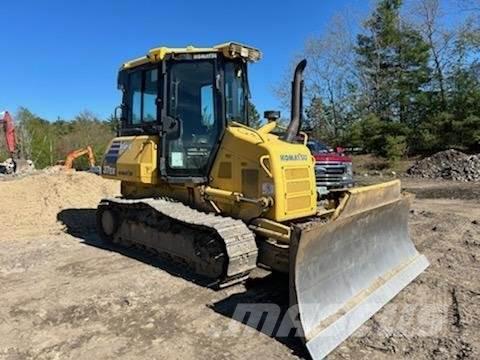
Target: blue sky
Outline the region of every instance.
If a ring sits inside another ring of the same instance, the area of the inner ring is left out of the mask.
[[[116,88],[116,78],[118,67],[123,61],[143,55],[150,48],[162,45],[179,47],[188,45],[207,46],[231,40],[239,41],[260,48],[264,55],[262,61],[250,67],[250,81],[253,99],[259,111],[279,108],[279,102],[274,96],[272,88],[284,75],[293,55],[302,49],[305,39],[309,36],[321,33],[331,16],[345,8],[364,11],[370,1],[353,0],[261,1],[212,1],[200,0],[194,1],[70,0],[4,0],[0,8],[0,14],[3,20],[0,35],[1,52],[0,57],[0,108],[15,111],[20,106],[25,106],[35,113],[50,120],[58,118],[69,119],[82,110],[88,109],[102,117],[107,117],[119,102],[119,93]]]
[[[184,46],[189,44],[207,46],[231,40],[243,42],[260,48],[264,55],[263,60],[250,67],[250,80],[253,99],[260,111],[278,107],[278,100],[273,96],[272,85],[278,82],[284,75],[293,54],[301,49],[306,37],[322,31],[324,25],[333,14],[347,4],[359,4],[364,2],[355,0],[318,1],[301,1],[281,0],[275,1],[201,1],[189,1],[71,0],[15,1],[7,0],[2,2],[0,14],[4,20],[0,35],[1,52],[0,57],[0,108],[15,111],[20,105],[43,117],[52,120],[58,117],[68,119],[84,109],[88,109],[103,117],[108,116],[119,102],[119,93],[116,89],[116,77],[119,64],[128,59],[143,55],[149,48],[161,45],[174,46]]]

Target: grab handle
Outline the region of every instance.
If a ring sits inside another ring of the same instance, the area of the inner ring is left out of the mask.
[[[269,155],[264,155],[262,156],[261,156],[259,161],[261,166],[268,176],[268,177],[273,178],[273,176],[271,172],[268,168],[265,163],[265,160],[269,160],[270,159]]]

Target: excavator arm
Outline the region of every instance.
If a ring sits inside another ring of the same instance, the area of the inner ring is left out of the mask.
[[[12,158],[16,150],[17,145],[16,142],[15,128],[14,124],[13,119],[8,111],[0,112],[0,122],[3,126],[4,133],[7,150],[10,154]]]
[[[85,148],[74,150],[68,153],[66,157],[64,165],[65,169],[72,169],[74,160],[82,156],[87,155],[88,157],[89,164],[91,168],[95,166],[95,158],[92,147],[90,146],[86,146]]]

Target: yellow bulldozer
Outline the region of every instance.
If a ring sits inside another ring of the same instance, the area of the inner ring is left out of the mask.
[[[101,169],[103,178],[121,180],[121,197],[103,199],[97,209],[97,228],[102,239],[121,245],[134,245],[168,257],[171,261],[180,263],[218,288],[244,281],[257,266],[289,274],[290,304],[298,308],[296,323],[313,359],[323,358],[412,281],[429,265],[427,259],[418,253],[408,235],[409,194],[403,194],[398,180],[375,185],[332,191],[326,200],[318,203],[315,176],[315,160],[306,145],[307,137],[301,132],[304,60],[297,65],[292,82],[291,120],[282,134],[277,131],[278,112],[268,112],[269,122],[257,129],[249,126],[249,93],[247,65],[260,59],[262,53],[253,47],[231,42],[208,48],[187,47],[183,48],[154,47],[144,56],[123,64],[118,74],[118,86],[123,95],[122,104],[116,110],[119,123],[118,136],[111,141],[104,156]]]

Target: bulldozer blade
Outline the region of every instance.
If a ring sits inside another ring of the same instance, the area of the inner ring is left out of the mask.
[[[290,265],[290,304],[296,306],[299,317],[292,320],[300,324],[301,334],[313,359],[321,359],[325,357],[428,267],[429,263],[425,256],[418,253],[408,234],[408,218],[411,195],[402,194],[399,180],[386,183],[364,187],[355,188],[348,191],[328,223],[316,223],[309,227],[294,227],[291,240]]]

